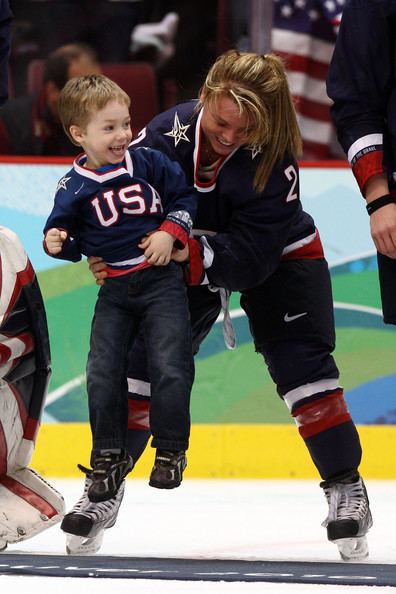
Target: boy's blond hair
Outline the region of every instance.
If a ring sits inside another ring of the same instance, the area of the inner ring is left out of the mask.
[[[85,128],[94,114],[105,107],[109,101],[116,100],[130,108],[130,97],[116,83],[107,77],[99,74],[92,75],[84,76],[70,79],[63,88],[60,94],[58,103],[59,115],[65,132],[72,143],[78,146],[78,144],[70,133],[70,127],[74,125]]]
[[[207,102],[217,102],[219,97],[227,96],[234,100],[242,114],[246,114],[249,122],[249,128],[247,144],[256,146],[260,153],[260,161],[256,171],[254,182],[255,189],[259,191],[263,190],[275,165],[284,158],[285,154],[296,157],[300,155],[302,147],[301,136],[282,60],[274,54],[259,55],[252,53],[246,53],[230,50],[219,57],[209,71],[201,91],[198,109]]]

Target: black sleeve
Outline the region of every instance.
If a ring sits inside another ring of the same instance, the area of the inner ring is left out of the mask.
[[[383,151],[387,149],[388,141],[387,122],[387,111],[390,98],[394,90],[395,83],[394,60],[395,39],[394,17],[388,1],[352,0],[345,6],[332,60],[329,69],[327,84],[327,93],[334,103],[331,110],[336,127],[339,141],[348,157],[361,190],[371,175],[384,172]]]

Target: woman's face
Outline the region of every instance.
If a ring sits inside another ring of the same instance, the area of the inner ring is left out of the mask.
[[[240,113],[239,108],[235,101],[229,97],[224,95],[219,97],[216,102],[212,101],[204,100],[204,109],[201,121],[201,126],[206,139],[210,144],[214,152],[222,156],[227,156],[237,148],[246,143],[250,132],[248,115]]]

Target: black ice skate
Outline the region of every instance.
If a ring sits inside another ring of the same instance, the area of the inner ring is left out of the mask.
[[[112,527],[116,522],[119,508],[123,498],[125,486],[125,481],[122,482],[115,497],[103,502],[95,503],[90,501],[88,497],[88,491],[92,483],[92,479],[88,475],[85,479],[83,495],[74,506],[70,512],[65,515],[61,524],[61,528],[67,535],[66,550],[69,555],[76,555],[93,554],[99,551],[103,540],[104,530]]]
[[[363,481],[358,472],[352,472],[333,480],[323,481],[320,485],[324,490],[329,507],[328,517],[323,524],[327,529],[328,540],[335,543],[338,547],[341,557],[344,561],[364,558],[368,556],[368,548],[366,534],[372,525],[372,519],[367,492]]]
[[[92,482],[88,489],[88,498],[93,502],[99,502],[106,501],[116,496],[118,490],[122,482],[126,476],[132,469],[134,465],[132,457],[125,451],[118,453],[103,451],[94,457],[92,470],[79,465],[77,466],[90,477]]]
[[[154,465],[150,476],[149,485],[156,488],[163,489],[170,489],[178,487],[182,483],[183,472],[187,465],[187,459],[184,451],[174,452],[163,450],[157,450]]]

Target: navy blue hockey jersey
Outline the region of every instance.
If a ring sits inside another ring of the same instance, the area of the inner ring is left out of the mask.
[[[68,234],[61,253],[55,257],[72,261],[80,261],[81,255],[102,257],[111,269],[122,271],[140,267],[146,262],[143,252],[138,246],[142,238],[151,231],[158,229],[166,230],[176,238],[175,247],[183,247],[188,239],[196,209],[196,198],[191,187],[187,185],[185,176],[179,164],[171,161],[160,152],[152,149],[130,147],[126,153],[124,161],[118,166],[96,171],[84,167],[85,155],[77,157],[71,170],[59,181],[53,209],[45,225],[44,234],[51,228],[65,229]]]
[[[181,104],[155,117],[133,142],[133,146],[149,146],[160,150],[181,164],[189,182],[194,184],[199,200],[193,233],[200,238],[208,283],[232,290],[241,290],[257,286],[276,270],[282,258],[289,258],[305,253],[306,257],[316,257],[320,242],[312,218],[303,211],[299,197],[299,177],[298,166],[294,158],[286,157],[273,171],[263,192],[255,192],[252,188],[260,147],[241,147],[220,162],[211,180],[201,181],[198,174],[201,145],[201,132],[200,123],[202,112],[196,113],[196,100]]]
[[[396,0],[351,0],[346,3],[336,44],[328,75],[327,86],[328,95],[334,102],[331,112],[337,128],[338,138],[347,156],[362,193],[369,178],[377,174],[386,172],[392,185],[392,175],[396,170],[396,61],[395,57],[396,45]]]

